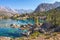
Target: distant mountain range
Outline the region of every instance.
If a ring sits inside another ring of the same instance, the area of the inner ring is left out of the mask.
[[[56,2],[52,4],[50,3],[43,3],[39,5],[38,6],[35,10],[34,12],[37,13],[35,12],[40,12],[47,11],[51,9],[54,9],[60,6],[60,2]]]
[[[31,9],[26,10],[22,9],[16,9],[14,10],[20,14],[28,13],[32,13],[34,11]]]
[[[43,3],[39,5],[38,6],[35,10],[35,11],[30,9],[26,10],[22,9],[12,9],[8,7],[0,6],[0,17],[2,15],[11,17],[12,16],[15,14],[19,14],[28,13],[36,12],[34,13],[38,12],[36,13],[40,12],[47,11],[51,9],[56,9],[54,8],[60,7],[60,2],[56,2],[52,4],[48,3]]]
[[[29,13],[33,12],[33,10],[29,9],[30,10],[19,9],[20,10],[16,9],[12,9],[8,7],[0,6],[0,16],[9,16],[10,17],[14,15],[14,14],[18,14]]]
[[[12,9],[8,7],[0,6],[0,11],[2,11],[14,13],[20,13],[18,14],[26,13],[30,13],[34,11],[31,9],[26,10],[22,9]]]
[[[16,15],[16,12],[10,8],[8,7],[0,6],[0,16],[6,16],[10,17],[14,15],[15,13]]]

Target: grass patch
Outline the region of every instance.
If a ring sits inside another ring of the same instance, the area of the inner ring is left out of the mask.
[[[40,33],[36,31],[37,32],[35,32],[29,36],[31,37],[29,38],[36,39],[36,36],[37,38],[40,34]]]

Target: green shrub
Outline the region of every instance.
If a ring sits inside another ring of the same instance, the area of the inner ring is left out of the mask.
[[[29,36],[33,39],[34,39],[39,36],[40,33],[36,31],[37,32],[35,32]]]

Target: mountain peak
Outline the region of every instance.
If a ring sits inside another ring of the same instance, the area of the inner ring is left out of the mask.
[[[55,3],[60,3],[60,2],[56,1]]]
[[[38,6],[34,12],[39,12],[48,11],[48,10],[56,8],[60,6],[60,2],[56,2],[52,4],[50,3],[43,3],[39,5]]]
[[[10,17],[14,15],[12,14],[16,14],[16,12],[12,11],[14,10],[8,7],[2,6],[0,6],[0,17],[1,15]]]

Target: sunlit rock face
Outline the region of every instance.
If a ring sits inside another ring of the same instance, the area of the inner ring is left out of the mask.
[[[34,12],[39,12],[48,11],[48,10],[56,8],[60,6],[60,2],[56,2],[52,4],[48,3],[43,3],[39,5],[38,6],[35,10]]]
[[[10,17],[17,13],[18,12],[13,11],[15,10],[8,7],[2,6],[0,6],[0,16],[6,16]]]

